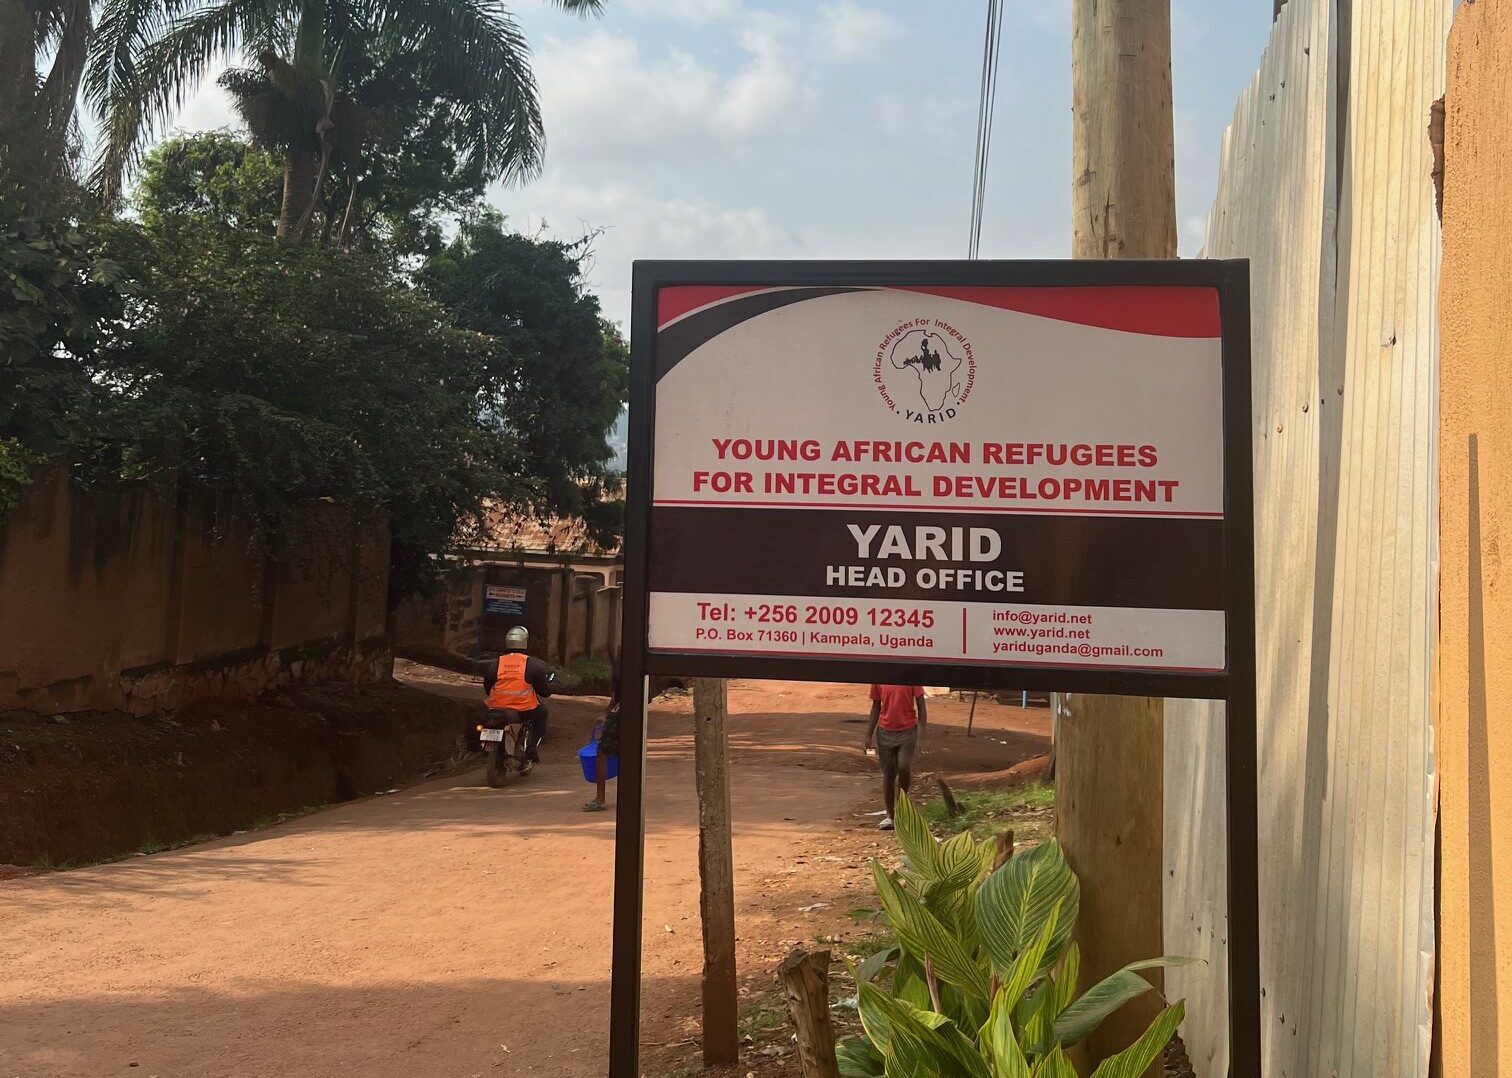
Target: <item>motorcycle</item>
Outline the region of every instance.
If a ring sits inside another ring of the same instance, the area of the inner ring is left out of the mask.
[[[512,770],[523,777],[531,772],[533,765],[526,755],[526,730],[517,711],[510,709],[489,710],[484,721],[475,726],[481,748],[486,755],[485,781],[490,788],[497,788],[503,784]]]

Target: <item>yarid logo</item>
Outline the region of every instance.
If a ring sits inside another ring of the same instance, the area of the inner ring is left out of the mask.
[[[953,420],[970,395],[974,386],[976,367],[972,345],[957,329],[940,319],[919,318],[899,325],[882,340],[875,352],[872,377],[884,402],[892,412],[915,424],[937,424]]]

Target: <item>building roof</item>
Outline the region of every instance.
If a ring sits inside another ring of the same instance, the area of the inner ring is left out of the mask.
[[[485,550],[524,556],[615,558],[621,555],[621,546],[619,542],[606,546],[593,541],[583,520],[577,518],[541,517],[494,508],[485,511],[485,522],[479,534],[462,539],[459,545],[475,550]]]

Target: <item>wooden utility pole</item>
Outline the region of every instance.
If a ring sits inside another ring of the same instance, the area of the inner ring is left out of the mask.
[[[735,943],[733,864],[728,754],[726,682],[722,679],[693,679],[696,781],[699,813],[700,906],[704,953],[702,988],[703,1016],[703,1059],[706,1067],[738,1062],[738,1010]]]
[[[1076,935],[1083,956],[1081,974],[1087,987],[1128,962],[1162,955],[1163,700],[1076,693],[1070,699],[1056,748],[1057,834],[1082,885],[1081,916]],[[1177,254],[1169,0],[1073,0],[1074,256],[1080,258],[1173,258]],[[1131,1044],[1159,1010],[1160,1002],[1151,993],[1117,1011],[1087,1043],[1096,1059]]]

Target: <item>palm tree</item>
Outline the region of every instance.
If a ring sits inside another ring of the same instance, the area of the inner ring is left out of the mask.
[[[0,0],[0,191],[34,209],[56,182],[69,173],[69,147],[76,99],[92,25],[90,0]],[[45,73],[38,67],[45,62]]]
[[[350,178],[370,123],[365,109],[344,92],[343,72],[357,56],[409,55],[420,58],[424,87],[450,105],[453,137],[467,161],[508,182],[533,176],[540,167],[544,136],[527,44],[514,18],[495,0],[105,0],[84,82],[85,95],[102,116],[102,149],[92,179],[107,200],[118,196],[124,177],[138,161],[144,145],[216,64],[240,54],[255,58],[256,67],[231,69],[221,79],[256,140],[284,154],[285,180],[278,235],[299,238],[308,222],[318,187],[333,160],[346,166]],[[564,11],[597,15],[602,0],[553,0]]]

